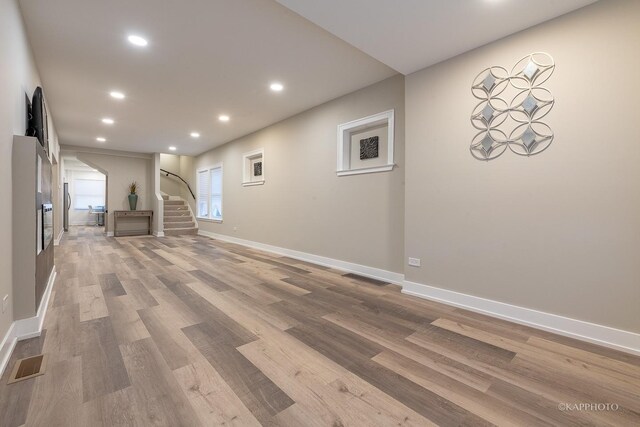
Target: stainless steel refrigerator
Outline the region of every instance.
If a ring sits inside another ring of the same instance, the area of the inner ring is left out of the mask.
[[[63,227],[64,231],[68,231],[69,223],[69,211],[71,203],[71,197],[69,193],[69,184],[64,182],[63,187],[64,206],[63,215]]]

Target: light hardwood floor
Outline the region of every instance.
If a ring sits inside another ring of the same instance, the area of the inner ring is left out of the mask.
[[[0,426],[224,425],[243,426],[272,425],[308,426],[542,425],[640,425],[640,358],[402,294],[400,287],[198,236],[106,238],[94,228],[82,227],[67,233],[55,253],[58,272],[41,338],[19,342],[0,384]],[[14,360],[45,351],[49,359],[46,375],[9,385],[6,383]],[[559,404],[614,404],[610,411],[595,407],[559,409]]]

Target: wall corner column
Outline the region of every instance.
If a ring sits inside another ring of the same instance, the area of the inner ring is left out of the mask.
[[[152,163],[153,163],[152,172],[153,198],[153,209],[154,213],[153,220],[153,235],[158,236],[164,236],[163,213],[163,200],[160,188],[160,153],[154,153]]]

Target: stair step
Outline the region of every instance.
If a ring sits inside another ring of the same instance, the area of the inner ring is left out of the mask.
[[[189,210],[188,209],[172,210],[166,210],[165,208],[164,212],[164,216],[190,216],[191,214]]]
[[[165,212],[168,211],[188,211],[188,207],[185,205],[165,205],[164,208]]]
[[[192,221],[191,215],[190,214],[187,214],[183,215],[165,215],[164,218],[164,222],[179,222]]]
[[[182,200],[165,200],[164,203],[165,206],[170,205],[185,205],[184,201]]]
[[[181,228],[165,229],[164,232],[165,236],[187,235],[197,235],[198,233],[198,228],[194,227],[190,227],[192,228]]]
[[[168,222],[164,224],[164,228],[166,229],[171,228],[190,228],[195,226],[195,223],[192,221],[188,221],[184,222]]]

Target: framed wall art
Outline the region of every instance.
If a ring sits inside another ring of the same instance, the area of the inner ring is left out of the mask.
[[[383,112],[342,124],[338,125],[337,134],[337,175],[342,176],[390,171],[394,168],[394,109]]]
[[[261,185],[265,183],[264,154],[264,149],[262,148],[243,154],[243,180],[242,185],[245,186]]]

